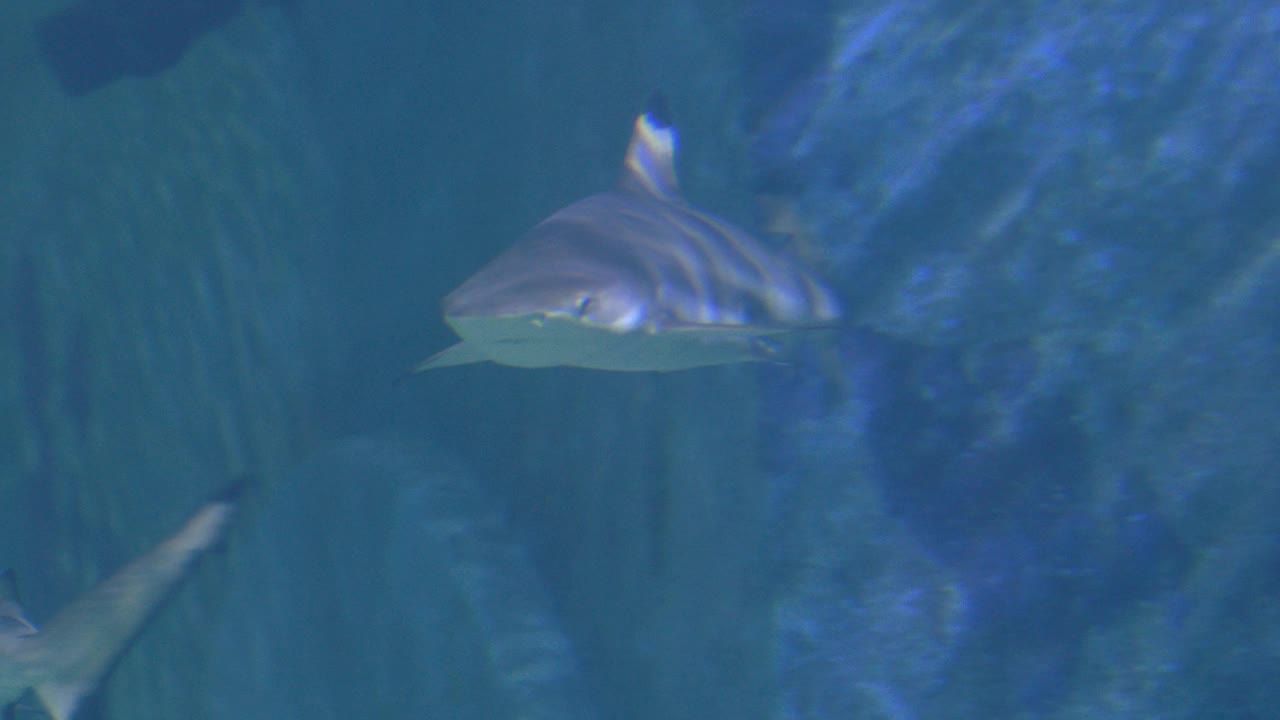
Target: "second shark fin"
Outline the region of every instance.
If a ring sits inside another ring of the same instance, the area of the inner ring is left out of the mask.
[[[160,603],[185,576],[195,560],[220,540],[236,510],[235,492],[221,494],[198,509],[177,532],[93,588],[54,616],[40,634],[31,638],[30,659],[40,670],[41,680],[33,689],[54,720],[70,720],[85,696],[93,690]]]

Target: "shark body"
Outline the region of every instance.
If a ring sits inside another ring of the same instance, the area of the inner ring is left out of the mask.
[[[553,214],[443,299],[444,318],[463,341],[417,364],[415,371],[486,361],[518,367],[572,366],[619,371],[662,371],[775,358],[782,339],[798,330],[833,326],[842,314],[835,296],[817,277],[793,260],[773,251],[737,226],[688,204],[680,194],[674,168],[676,137],[660,101],[636,119],[620,183],[615,189],[582,199]]]
[[[84,697],[92,692],[159,604],[188,573],[195,560],[221,539],[236,509],[235,491],[210,501],[197,510],[178,531],[59,611],[41,630],[27,619],[15,593],[0,595],[0,705],[9,708],[29,689],[33,690],[53,720],[69,720]]]

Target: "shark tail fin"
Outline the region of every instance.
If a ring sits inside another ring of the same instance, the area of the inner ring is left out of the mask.
[[[39,635],[31,637],[30,659],[40,670],[41,681],[34,686],[35,692],[54,720],[69,720],[85,696],[92,692],[159,605],[186,576],[196,560],[220,541],[236,511],[239,486],[201,505],[177,532],[93,588],[54,616]]]

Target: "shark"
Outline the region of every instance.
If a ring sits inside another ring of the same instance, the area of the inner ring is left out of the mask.
[[[727,221],[691,205],[681,194],[675,171],[677,133],[670,121],[665,99],[656,94],[635,121],[619,181],[614,188],[574,202],[543,220],[442,300],[444,319],[462,341],[419,362],[411,372],[482,362],[527,368],[565,366],[617,371],[669,371],[731,363],[779,360],[786,341],[800,331],[833,327],[842,314],[837,297],[813,272]]]
[[[161,602],[188,575],[195,561],[222,538],[236,511],[241,485],[237,485],[203,504],[186,521],[179,530],[58,611],[42,629],[29,620],[18,598],[12,572],[6,571],[3,577],[5,591],[0,593],[0,705],[5,707],[4,718],[14,718],[16,704],[30,688],[53,720],[70,720],[83,699],[94,691]]]

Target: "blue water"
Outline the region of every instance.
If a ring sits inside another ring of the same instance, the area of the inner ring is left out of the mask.
[[[259,479],[237,528],[136,638],[83,717],[772,718],[1267,718],[1280,703],[1280,496],[1272,479],[1280,456],[1280,152],[1280,10],[1260,0],[1172,8],[1166,2],[962,4],[936,0],[465,4],[320,0],[168,3],[145,0],[37,1],[2,10],[0,172],[0,495],[0,563],[18,571],[28,614],[37,623],[172,530],[208,494],[246,472]],[[407,367],[456,340],[439,315],[439,299],[554,209],[615,183],[633,118],[655,88],[668,94],[681,141],[678,169],[686,197],[793,253],[832,283],[847,310],[841,327],[816,334],[783,363],[634,374],[471,365],[399,380]]]

